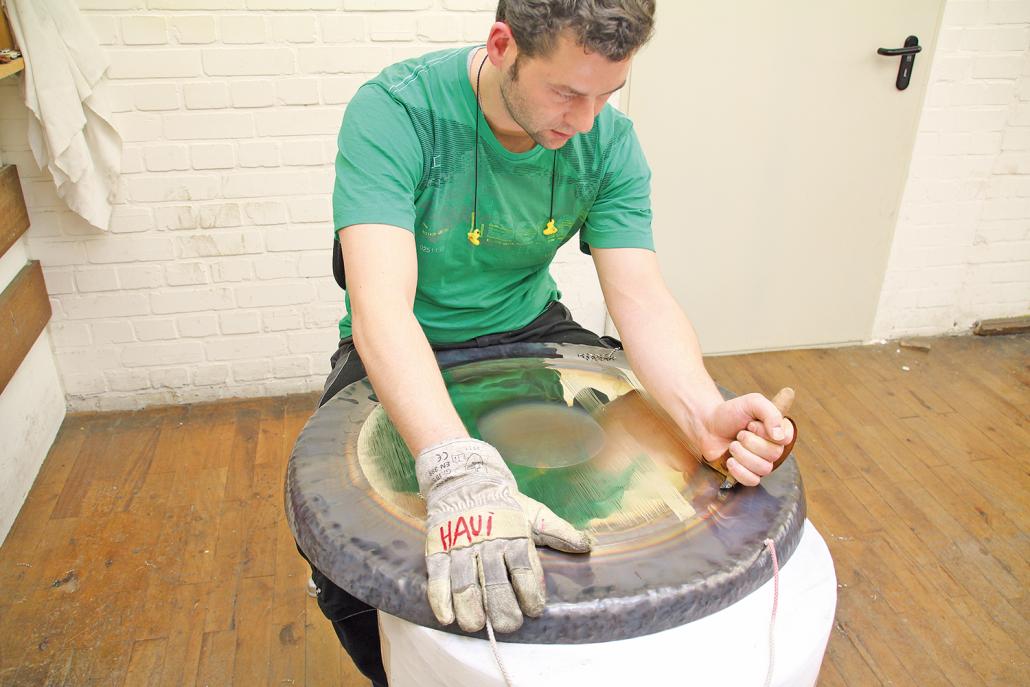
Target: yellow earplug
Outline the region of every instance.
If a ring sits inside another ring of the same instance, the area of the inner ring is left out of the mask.
[[[548,222],[545,229],[543,231],[543,235],[550,236],[556,234],[558,230],[555,224],[555,221],[552,217]]]

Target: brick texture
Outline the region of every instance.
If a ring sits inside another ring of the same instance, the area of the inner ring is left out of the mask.
[[[57,363],[71,410],[104,410],[255,395],[305,392],[320,389],[337,342],[336,323],[343,311],[343,295],[331,277],[331,189],[338,128],[346,105],[361,84],[396,59],[453,46],[483,42],[494,13],[495,0],[75,0],[111,59],[108,77],[99,88],[124,139],[123,174],[109,233],[98,233],[69,211],[55,194],[52,180],[35,166],[25,134],[25,115],[17,79],[0,80],[0,158],[18,164],[32,220],[26,248],[32,257],[43,262],[54,313],[50,328]],[[603,308],[590,261],[568,246],[553,268],[567,299],[584,325],[603,328]],[[1027,137],[1001,134],[990,146],[1005,146],[1011,170],[992,189],[999,201],[992,230],[999,238],[1012,236],[1006,194],[1026,190],[1018,181]],[[984,59],[955,67],[970,73],[1006,74],[1017,68],[1011,60]],[[1006,45],[1019,40],[1018,7],[1003,8]],[[977,146],[985,142],[962,140],[953,145]]]
[[[875,322],[875,339],[967,331],[976,319],[1022,315],[1030,312],[1030,4],[1016,1],[950,0],[947,4],[911,164]]]

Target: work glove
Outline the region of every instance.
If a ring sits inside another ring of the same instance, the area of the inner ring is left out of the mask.
[[[534,618],[542,615],[546,597],[543,571],[534,543],[571,553],[587,553],[591,546],[590,538],[557,516],[544,505],[519,493],[514,477],[495,448],[482,441],[466,438],[447,441],[424,450],[416,459],[416,476],[427,507],[426,561],[428,572],[428,600],[436,618],[445,626],[456,620],[463,631],[474,632],[484,628],[487,615],[496,632],[512,632],[522,626],[523,614]]]

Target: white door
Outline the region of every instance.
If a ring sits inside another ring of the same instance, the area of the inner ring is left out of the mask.
[[[870,337],[945,0],[691,0],[658,2],[657,33],[636,58],[625,103],[652,168],[656,242],[665,278],[696,327],[706,354],[858,342]],[[877,55],[877,48],[901,48],[909,35],[916,35],[924,51],[915,56],[910,85],[902,91],[896,89],[900,58]]]

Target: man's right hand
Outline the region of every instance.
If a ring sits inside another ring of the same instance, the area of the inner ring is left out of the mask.
[[[522,626],[523,616],[536,617],[542,614],[546,599],[544,577],[535,543],[570,553],[585,553],[591,549],[590,539],[542,504],[519,493],[516,482],[497,450],[488,443],[468,438],[450,440],[424,450],[416,460],[416,475],[427,506],[427,540],[428,598],[435,617],[445,626],[456,619],[463,631],[472,632],[483,629],[487,615],[496,632],[512,632]]]

